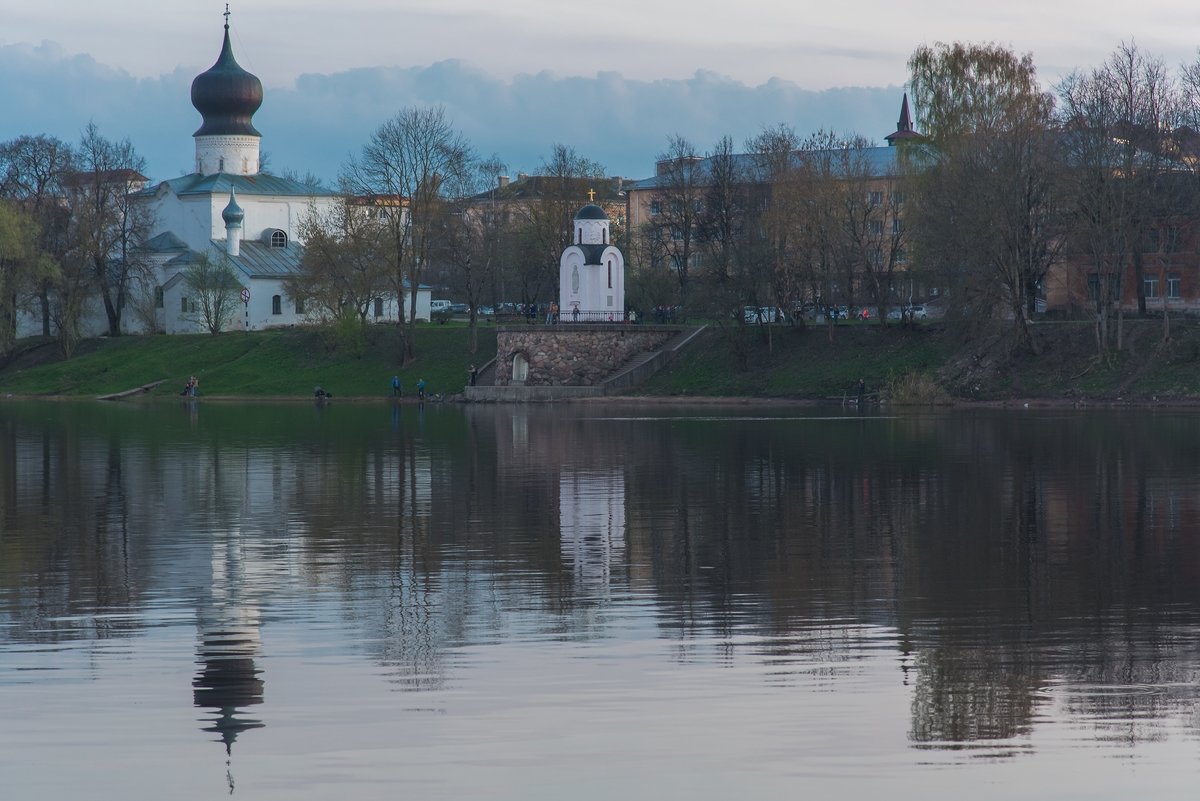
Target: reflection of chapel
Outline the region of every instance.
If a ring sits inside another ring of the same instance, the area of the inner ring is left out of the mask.
[[[560,259],[559,296],[560,319],[564,321],[596,322],[619,321],[624,319],[624,261],[622,253],[610,241],[610,221],[603,209],[590,203],[580,209],[573,221],[572,244],[565,249]]]

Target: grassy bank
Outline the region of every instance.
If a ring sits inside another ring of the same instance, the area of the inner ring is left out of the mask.
[[[1126,321],[1126,350],[1099,360],[1087,323],[1045,323],[1035,327],[1040,353],[1011,355],[1000,336],[972,335],[942,323],[905,328],[853,323],[839,326],[831,342],[823,329],[773,326],[768,337],[763,329],[712,328],[670,368],[637,390],[640,395],[831,399],[855,395],[860,377],[870,394],[905,395],[913,402],[1015,399],[1187,402],[1200,400],[1200,323],[1185,318],[1173,322],[1170,339],[1164,341],[1161,320]],[[53,342],[23,342],[22,355],[0,373],[0,395],[96,396],[165,380],[152,394],[177,395],[189,375],[199,376],[202,396],[308,398],[317,384],[339,397],[385,397],[390,395],[390,376],[400,374],[407,395],[414,394],[417,378],[425,378],[429,393],[456,394],[466,382],[469,364],[481,365],[495,355],[495,329],[480,327],[478,353],[469,353],[467,328],[462,323],[417,327],[415,362],[400,369],[394,327],[372,327],[360,347],[339,346],[328,333],[308,328],[219,335],[127,337],[86,341],[70,361],[62,361]]]
[[[452,325],[418,326],[415,339],[416,361],[401,369],[395,329],[389,326],[370,327],[360,346],[338,345],[326,331],[304,328],[238,333],[103,338],[84,342],[70,361],[62,361],[53,342],[23,342],[22,355],[0,374],[0,394],[88,396],[117,392],[165,379],[152,395],[178,395],[190,374],[198,377],[201,396],[309,397],[317,384],[339,397],[382,397],[391,395],[390,376],[399,374],[406,394],[414,394],[417,380],[424,377],[428,393],[457,393],[466,382],[469,364],[482,364],[495,354],[495,329],[479,328],[479,352],[469,353],[467,327]]]

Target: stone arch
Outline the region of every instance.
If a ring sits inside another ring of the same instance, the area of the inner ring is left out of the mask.
[[[527,355],[522,351],[518,351],[513,354],[512,363],[512,372],[511,383],[514,385],[524,385],[528,379],[529,365],[529,361]]]

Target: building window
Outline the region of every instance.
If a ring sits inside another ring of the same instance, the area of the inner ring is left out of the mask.
[[[613,274],[613,266],[611,258],[608,263],[608,288],[612,288],[613,284],[612,282]]]
[[[896,264],[907,264],[907,255],[904,249],[897,249],[895,256],[895,260]]]
[[[164,308],[164,291],[162,286],[157,286],[154,293],[155,301],[155,308]]]
[[[883,191],[871,191],[869,194],[869,203],[873,206],[880,206],[883,202]]]
[[[662,205],[661,201],[655,200],[650,203],[650,215],[656,215],[661,214],[662,210]]]
[[[869,220],[869,231],[871,235],[878,236],[883,235],[883,222],[880,220]]]
[[[891,193],[890,200],[891,200],[891,204],[896,206],[901,205],[906,201],[905,192],[896,191]]]
[[[1146,276],[1143,283],[1145,299],[1154,299],[1158,297],[1159,278],[1153,276]]]
[[[1176,300],[1181,299],[1181,278],[1177,275],[1172,275],[1167,277],[1167,295],[1168,299]]]
[[[377,318],[381,318],[383,315],[383,299],[380,297],[376,297],[374,300],[374,316]]]
[[[188,299],[185,297],[181,297],[180,310],[181,313],[188,313],[189,310],[188,305]]]
[[[577,228],[577,244],[582,244],[582,227]]]
[[[287,245],[287,234],[281,230],[274,230],[271,235],[270,243],[270,247],[275,248],[285,248]]]
[[[299,298],[295,300],[295,313],[298,315],[304,315],[304,303],[303,299]]]
[[[272,315],[282,315],[282,304],[280,295],[274,295],[272,298]]]
[[[893,218],[892,223],[892,234],[897,235],[904,233],[904,225],[903,220],[897,218]]]

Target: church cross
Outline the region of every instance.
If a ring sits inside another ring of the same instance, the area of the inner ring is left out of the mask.
[[[227,2],[224,14],[225,20],[225,27],[228,28],[228,21],[230,14],[229,8],[229,4]]]
[[[594,201],[595,192],[594,189],[589,189],[589,201]]]

